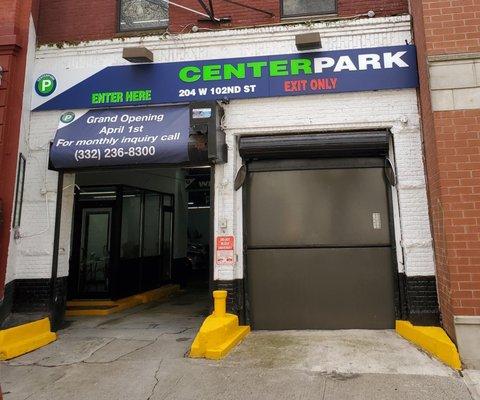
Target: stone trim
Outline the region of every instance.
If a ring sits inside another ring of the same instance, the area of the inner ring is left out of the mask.
[[[466,53],[452,54],[434,55],[428,56],[428,61],[431,62],[453,61],[467,60],[474,59],[480,59],[480,52],[475,52],[471,53]]]
[[[432,107],[433,111],[440,111],[470,109],[475,109],[480,108],[480,53],[475,57],[471,57],[462,59],[435,61],[437,62],[430,62],[429,68],[430,76],[430,85],[432,100]]]

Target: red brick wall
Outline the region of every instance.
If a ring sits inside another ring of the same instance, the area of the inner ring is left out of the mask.
[[[117,36],[117,0],[104,0],[100,1],[90,0],[40,0],[40,8],[38,38],[40,44],[68,41],[73,42],[100,39],[107,39]],[[221,17],[227,16],[233,18],[231,23],[221,25],[197,21],[203,17],[170,5],[170,24],[169,31],[173,33],[187,32],[192,25],[208,29],[223,29],[235,27],[280,23],[280,2],[276,0],[265,0],[261,2],[254,0],[237,0],[238,2],[264,10],[274,14],[273,16],[228,3],[222,0],[213,0],[214,7],[216,16]],[[378,16],[404,14],[408,12],[408,0],[338,0],[338,14],[342,17],[352,16],[374,10]],[[204,12],[197,0],[178,0],[178,3],[198,11]]]
[[[117,0],[104,0],[100,1],[90,0],[40,0],[39,20],[37,32],[37,39],[39,43],[55,43],[65,41],[83,41],[113,37],[117,31]]]
[[[450,302],[450,281],[446,253],[446,243],[441,192],[440,171],[437,154],[438,145],[435,129],[429,86],[429,75],[427,59],[427,44],[423,14],[422,2],[413,0],[410,5],[410,12],[413,18],[414,36],[417,49],[419,77],[420,81],[420,110],[422,117],[422,128],[424,148],[428,200],[432,231],[434,241],[437,284],[437,291],[439,295],[439,302],[443,324],[451,336],[454,337],[453,318]]]
[[[480,51],[480,0],[411,0],[410,6],[414,21],[414,34],[417,47],[420,79],[420,99],[430,212],[434,242],[438,293],[443,325],[451,337],[455,336],[453,315],[480,315],[480,139],[480,110],[467,110],[443,112],[432,112],[428,79],[427,56],[435,55]]]
[[[11,35],[15,33],[15,22],[16,16],[18,12],[19,6],[19,1],[0,1],[0,35]]]
[[[38,22],[40,6],[40,0],[32,0],[32,7],[31,11],[34,24],[35,24],[35,27],[38,27]]]
[[[0,300],[3,296],[7,260],[14,195],[18,154],[18,145],[25,73],[26,55],[28,43],[29,23],[31,0],[0,0],[0,64],[4,70],[0,92],[0,201],[3,208],[3,219],[0,225]]]
[[[435,126],[438,150],[438,164],[440,172],[440,182],[442,195],[444,234],[447,244],[446,261],[449,269],[442,279],[449,290],[451,312],[455,315],[480,315],[480,109],[455,111],[435,112]]]
[[[340,16],[350,16],[367,13],[369,10],[373,10],[377,16],[387,16],[391,15],[404,14],[408,13],[408,0],[343,0],[338,0],[338,11]]]
[[[480,0],[423,0],[425,26],[425,30],[427,39],[427,47],[429,55],[438,54],[453,53],[476,52],[480,51],[480,32],[479,28],[480,14]],[[422,0],[415,0],[412,2],[419,2]]]

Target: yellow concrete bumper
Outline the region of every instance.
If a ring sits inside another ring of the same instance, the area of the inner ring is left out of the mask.
[[[57,336],[55,333],[50,331],[50,322],[48,318],[44,318],[44,319],[21,325],[0,331],[0,360],[6,360],[14,358],[44,346],[56,340]]]
[[[156,300],[160,300],[180,290],[180,285],[166,285],[159,288],[118,300],[114,301],[110,300],[76,300],[68,301],[67,304],[66,316],[103,316],[108,315],[143,304]]]
[[[202,325],[191,347],[190,353],[190,357],[195,358],[204,358],[216,360],[220,359],[226,356],[230,350],[244,338],[250,331],[250,326],[239,326],[238,316],[226,313],[226,303],[227,291],[213,291],[214,303],[214,311],[212,315],[208,316]]]
[[[459,370],[461,369],[461,363],[459,354],[455,345],[451,340],[443,329],[439,327],[421,326],[413,326],[409,321],[396,321],[396,331],[399,335],[420,347],[430,354],[454,369]]]

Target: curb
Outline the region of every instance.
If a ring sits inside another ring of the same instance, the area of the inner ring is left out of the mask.
[[[44,346],[56,340],[57,336],[56,333],[50,331],[51,328],[49,318],[45,318],[40,320],[24,324],[0,331],[0,360],[8,360],[32,351]]]
[[[145,304],[152,301],[163,299],[180,290],[180,285],[167,285],[162,287],[114,301],[110,300],[76,300],[68,301],[67,304],[66,316],[105,316],[125,310],[141,304]]]
[[[418,346],[447,365],[456,370],[461,370],[461,363],[458,351],[455,345],[451,340],[443,329],[439,327],[427,326],[415,326],[407,321],[396,321],[396,332],[402,337]]]

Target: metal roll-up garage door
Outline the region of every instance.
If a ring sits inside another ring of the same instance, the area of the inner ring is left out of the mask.
[[[278,160],[263,160],[249,163],[249,173],[245,185],[247,288],[250,320],[254,329],[340,329],[359,328],[380,329],[393,327],[395,319],[394,294],[393,253],[390,224],[389,201],[381,152],[367,152],[370,157],[351,157],[356,151],[348,153],[349,158]]]
[[[239,148],[240,154],[244,159],[252,160],[255,159],[271,159],[329,157],[352,157],[385,156],[388,154],[389,132],[385,131],[370,131],[366,132],[353,132],[285,135],[263,136],[246,136],[240,138]]]

